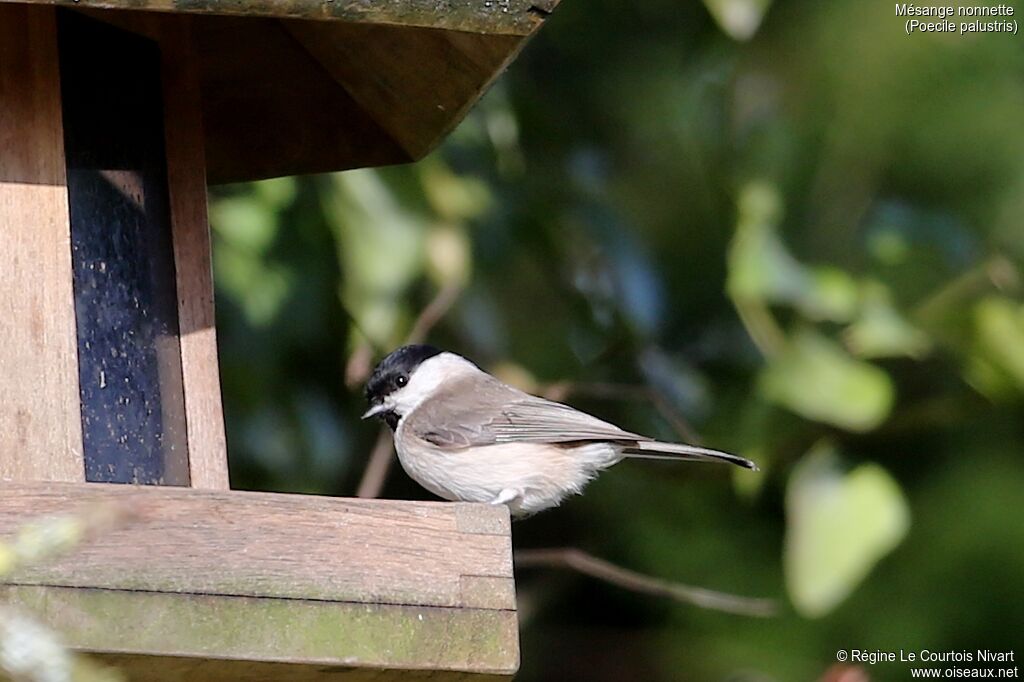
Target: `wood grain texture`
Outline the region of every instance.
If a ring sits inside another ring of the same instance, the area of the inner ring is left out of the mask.
[[[407,0],[420,11],[437,14],[437,22],[377,21],[385,2],[330,1],[329,6],[365,10],[364,20],[314,21],[301,12],[282,14],[283,20],[255,12],[253,16],[222,16],[202,12],[191,15],[194,61],[200,75],[207,179],[212,184],[403,163],[421,158],[452,130],[542,24],[556,3],[539,0],[526,8],[530,19],[521,31],[490,30],[455,21],[459,0],[437,4],[430,0]],[[161,24],[181,18],[164,12],[102,9],[108,5],[84,0],[74,4],[80,12],[160,40],[165,48],[176,49],[176,45],[163,42]],[[463,0],[478,4],[482,12],[511,16],[517,10],[502,0]],[[155,7],[135,0],[125,0],[125,6],[139,9]],[[199,5],[189,0],[186,12]]]
[[[285,21],[286,28],[323,67],[394,140],[413,158],[420,158],[434,148],[463,117],[493,81],[517,55],[525,39],[519,36],[502,36],[364,24],[335,24],[305,21]]]
[[[401,679],[480,680],[513,674],[518,665],[518,638],[515,612],[509,611],[339,603],[290,599],[228,597],[49,587],[14,586],[0,589],[4,601],[21,607],[60,631],[70,646],[83,651],[105,653],[135,681],[242,680],[387,679],[397,677],[387,671],[401,671]]]
[[[0,480],[80,481],[84,478],[68,199],[66,187],[55,14],[53,8],[0,4],[0,251],[5,259],[0,271],[0,381]]]
[[[338,667],[252,661],[227,661],[180,657],[105,654],[96,656],[99,660],[124,672],[132,682],[216,682],[322,682],[389,682],[393,680],[404,682],[501,682],[514,679],[515,671],[493,674],[461,671]]]
[[[308,496],[92,484],[36,484],[0,483],[0,538],[35,516],[71,512],[112,499],[135,507],[141,519],[129,527],[104,533],[69,557],[16,573],[9,582],[19,584],[316,600],[363,603],[510,610],[515,608],[512,562],[507,508],[482,505],[349,499]]]
[[[59,631],[72,648],[97,654],[141,682],[316,682],[334,680],[508,680],[518,668],[519,653],[507,508],[483,505],[339,499],[307,496],[100,484],[0,483],[0,540],[39,516],[74,514],[112,503],[133,511],[134,521],[88,538],[68,556],[14,573],[0,589],[0,600],[19,606]]]
[[[105,9],[140,10],[163,12],[195,13],[202,15],[238,15],[264,17],[294,18],[437,28],[495,34],[526,35],[532,32],[555,7],[559,0],[447,0],[440,2],[433,0],[246,0],[242,2],[231,2],[227,0],[15,0],[25,2]]]
[[[218,364],[214,309],[214,291],[208,218],[203,129],[199,73],[192,41],[191,16],[170,16],[160,23],[159,36],[162,57],[167,167],[177,285],[182,377],[185,398],[190,484],[193,488],[225,490],[229,488],[226,442]]]
[[[215,183],[329,171],[410,161],[410,157],[296,41],[277,20],[227,17],[206,17],[194,23],[202,70],[203,111],[206,134],[207,167],[210,183]]]
[[[195,23],[203,68],[204,117],[207,133],[207,158],[210,181],[214,183],[403,163],[424,157],[455,127],[527,42],[528,37],[370,24],[205,17]]]

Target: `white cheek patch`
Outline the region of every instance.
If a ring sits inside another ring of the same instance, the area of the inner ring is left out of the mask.
[[[385,397],[383,404],[387,411],[394,411],[403,414],[402,409],[406,406],[406,402],[402,398],[402,390],[396,391]]]
[[[415,377],[404,387],[397,390],[385,397],[384,405],[401,415],[406,415],[427,398],[437,388],[436,384],[419,381]]]
[[[454,354],[445,352],[433,357],[423,362],[412,374],[407,385],[385,397],[384,403],[390,409],[403,416],[408,414],[438,390],[444,382],[467,371],[478,371],[474,365],[463,358]]]

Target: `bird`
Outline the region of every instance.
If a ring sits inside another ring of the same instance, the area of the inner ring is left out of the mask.
[[[409,476],[426,489],[445,500],[506,505],[514,518],[523,518],[557,506],[568,496],[578,494],[599,472],[627,458],[725,462],[756,471],[755,463],[740,456],[693,445],[664,442],[633,433],[570,406],[518,390],[486,372],[461,355],[424,344],[409,344],[392,351],[376,366],[366,384],[365,394],[370,406],[361,418],[379,418],[391,428],[399,461]]]

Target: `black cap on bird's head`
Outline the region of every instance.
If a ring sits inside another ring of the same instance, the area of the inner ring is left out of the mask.
[[[376,366],[367,383],[365,393],[367,400],[372,406],[363,417],[378,416],[386,417],[386,413],[378,408],[383,404],[385,397],[405,386],[414,370],[424,361],[441,353],[441,349],[425,344],[413,344],[400,347],[388,355]]]

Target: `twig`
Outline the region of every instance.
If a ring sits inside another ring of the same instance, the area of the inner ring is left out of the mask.
[[[540,549],[520,550],[515,552],[515,564],[517,568],[533,568],[546,567],[572,570],[631,591],[669,599],[706,609],[756,617],[769,617],[777,614],[777,603],[770,599],[744,597],[668,581],[645,575],[616,565],[575,548]]]
[[[915,306],[911,313],[911,317],[921,323],[930,324],[945,311],[960,310],[968,300],[992,289],[1002,292],[1015,292],[1021,288],[1021,277],[1015,265],[1008,259],[1002,256],[997,256],[966,271],[931,294],[923,301]]]
[[[435,296],[421,312],[414,324],[406,340],[408,344],[422,343],[436,324],[441,321],[458,299],[463,290],[460,284],[450,282],[444,285]]]
[[[350,356],[345,368],[344,379],[346,387],[353,389],[366,381],[373,367],[372,360],[379,350],[356,316],[342,303],[341,308],[349,323],[359,334],[360,340],[356,348]]]
[[[344,378],[346,387],[353,390],[365,383],[373,368],[372,364],[375,353],[371,344],[365,340],[361,340],[351,355],[345,367]]]
[[[390,471],[393,458],[393,443],[390,431],[387,427],[382,427],[375,445],[368,460],[357,491],[357,496],[361,498],[374,498],[379,497]],[[449,283],[443,286],[417,317],[407,338],[406,343],[419,343],[426,339],[433,327],[441,321],[457,300],[463,289],[459,284]],[[347,372],[346,381],[351,379]],[[369,375],[369,368],[364,374]],[[366,380],[364,376],[359,383]]]
[[[380,430],[377,440],[371,453],[356,493],[357,497],[364,498],[375,498],[379,497],[391,468],[393,447],[393,440],[389,429],[384,427]]]
[[[692,445],[702,445],[702,440],[697,432],[685,417],[673,407],[667,399],[659,392],[652,388],[652,401],[655,407],[662,416],[683,439],[683,440]]]

